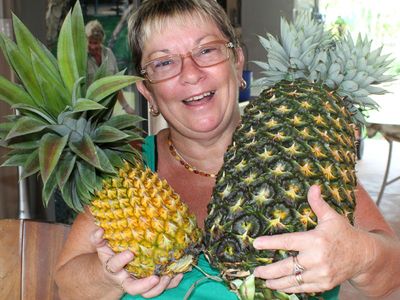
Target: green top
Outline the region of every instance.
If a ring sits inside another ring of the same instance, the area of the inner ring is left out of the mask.
[[[238,300],[238,297],[227,289],[225,283],[207,279],[202,281],[195,287],[190,296],[189,300],[206,300],[213,299],[234,300]],[[178,287],[164,291],[160,296],[151,299],[162,300],[182,300],[194,282],[206,276],[194,267],[193,271],[185,274],[183,279]],[[146,138],[142,146],[142,151],[147,160],[147,165],[154,173],[156,164],[156,158],[155,135],[146,137]],[[211,267],[203,254],[201,254],[198,262],[198,266],[207,273],[214,276],[218,276],[219,272]],[[340,285],[335,288],[322,294],[324,300],[338,300]],[[126,294],[121,300],[131,300],[146,299],[139,295],[133,296]],[[309,300],[316,300],[314,297]]]

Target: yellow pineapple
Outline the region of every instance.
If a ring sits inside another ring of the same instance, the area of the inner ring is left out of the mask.
[[[65,19],[60,33],[56,59],[29,31],[17,17],[13,16],[14,27],[17,43],[1,34],[0,45],[7,60],[22,84],[17,85],[0,76],[0,98],[19,111],[19,115],[7,116],[8,122],[0,124],[0,145],[12,150],[7,154],[9,158],[2,166],[22,166],[21,179],[36,173],[40,174],[44,184],[43,201],[46,206],[55,188],[59,188],[66,203],[76,211],[83,211],[84,206],[89,205],[96,224],[105,230],[104,238],[108,240],[108,245],[117,253],[128,249],[135,254],[135,259],[125,267],[130,273],[139,278],[147,277],[152,274],[173,276],[191,269],[191,264],[196,263],[201,247],[202,234],[195,217],[168,184],[149,169],[143,167],[142,155],[129,144],[141,139],[140,130],[134,125],[143,119],[129,114],[111,117],[118,90],[143,79],[137,77],[118,74],[109,77],[109,67],[107,58],[95,76],[95,80],[87,89],[86,80],[87,52],[83,18],[79,1]]]

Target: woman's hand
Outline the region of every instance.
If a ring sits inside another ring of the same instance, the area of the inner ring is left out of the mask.
[[[270,236],[258,237],[252,245],[257,249],[278,249],[299,251],[297,258],[298,263],[305,269],[297,278],[294,274],[294,258],[288,258],[272,264],[256,268],[254,272],[255,276],[266,279],[266,287],[288,293],[313,292],[321,292],[329,290],[340,284],[348,279],[356,276],[364,271],[374,258],[374,247],[372,239],[368,233],[357,229],[352,226],[323,200],[319,186],[312,186],[308,193],[308,201],[318,219],[318,224],[315,229],[309,231]]]
[[[145,298],[151,298],[160,295],[164,290],[177,287],[183,278],[183,274],[179,274],[172,279],[166,275],[161,278],[155,275],[153,275],[143,279],[137,279],[131,276],[124,268],[126,264],[133,260],[134,254],[130,251],[126,251],[116,254],[106,245],[106,241],[102,238],[104,231],[103,229],[97,229],[91,233],[90,238],[91,242],[96,248],[100,262],[103,266],[103,270],[106,276],[121,290],[121,294],[128,293],[132,295],[141,295]]]

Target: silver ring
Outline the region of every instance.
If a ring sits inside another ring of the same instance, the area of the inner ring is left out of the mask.
[[[116,274],[114,273],[116,272],[113,272],[110,268],[108,264],[109,262],[110,257],[106,262],[105,264],[105,268],[108,273],[112,275]]]
[[[123,284],[126,279],[126,277],[121,283],[121,288],[126,295],[127,293],[127,292],[124,287]]]
[[[299,273],[295,275],[295,277],[299,285],[302,285],[304,282],[302,276],[302,275],[303,274]]]
[[[294,270],[293,274],[296,275],[300,274],[305,271],[305,268],[301,265],[299,263],[296,256],[294,256],[293,259],[294,266]]]

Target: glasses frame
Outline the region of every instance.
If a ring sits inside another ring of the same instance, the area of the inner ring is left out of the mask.
[[[222,63],[228,60],[229,60],[230,56],[229,49],[233,49],[234,47],[233,43],[222,40],[216,40],[214,41],[202,44],[194,48],[185,54],[172,54],[160,57],[156,59],[150,61],[146,63],[140,72],[142,76],[149,80],[151,84],[153,84],[163,82],[173,78],[181,74],[182,73],[183,63],[184,58],[190,57],[195,64],[200,68],[206,68],[214,66]],[[172,57],[180,57],[181,61],[181,67],[179,73],[171,77],[164,79],[156,81],[150,79],[145,69],[147,66],[158,60],[165,59],[165,58],[169,58]],[[217,43],[224,44],[227,48],[227,58],[223,60],[222,61],[211,65],[205,66],[201,66],[197,64],[192,55],[195,51],[201,48],[210,44],[215,44],[213,43]]]

